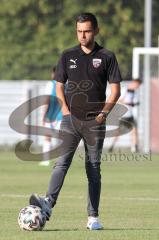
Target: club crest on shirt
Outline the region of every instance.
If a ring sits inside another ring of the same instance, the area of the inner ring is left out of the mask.
[[[93,61],[93,67],[96,68],[97,68],[101,65],[102,59],[94,58]]]

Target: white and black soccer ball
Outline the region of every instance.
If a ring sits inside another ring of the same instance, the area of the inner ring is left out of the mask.
[[[45,225],[46,221],[46,217],[41,208],[38,207],[33,205],[30,205],[21,209],[18,218],[18,223],[21,229],[31,231],[39,231],[43,229]]]

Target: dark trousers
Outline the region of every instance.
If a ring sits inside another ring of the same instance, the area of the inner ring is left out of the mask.
[[[87,209],[88,213],[88,216],[98,216],[98,210],[100,197],[101,187],[100,161],[105,135],[105,124],[99,124],[96,120],[86,121],[82,121],[78,119],[71,115],[67,115],[63,117],[61,124],[61,129],[60,134],[62,134],[63,141],[65,142],[65,147],[68,151],[61,155],[58,159],[53,169],[51,177],[47,194],[47,197],[51,197],[49,198],[52,199],[52,208],[56,203],[57,198],[63,184],[66,174],[70,166],[75,152],[81,139],[84,141],[85,153],[85,167],[88,180],[88,205]]]

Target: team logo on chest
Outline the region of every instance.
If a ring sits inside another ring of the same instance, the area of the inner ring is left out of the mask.
[[[95,58],[91,61],[93,61],[93,67],[96,68],[97,68],[101,65],[102,59],[96,58]]]

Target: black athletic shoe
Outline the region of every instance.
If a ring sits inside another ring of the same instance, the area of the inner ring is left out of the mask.
[[[33,193],[30,197],[29,201],[30,205],[34,205],[40,207],[43,211],[46,216],[46,220],[49,220],[50,216],[51,216],[52,212],[51,204],[43,197],[38,196],[37,194]]]

